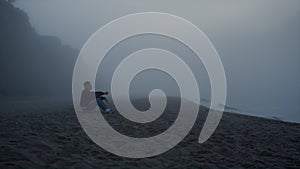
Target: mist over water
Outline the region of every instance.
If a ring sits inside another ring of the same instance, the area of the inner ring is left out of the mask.
[[[30,23],[37,32],[43,35],[49,35],[58,37],[64,45],[69,45],[79,50],[92,33],[105,24],[121,16],[135,12],[154,11],[170,13],[177,15],[189,20],[203,30],[213,43],[219,54],[223,63],[227,80],[227,106],[238,109],[231,111],[272,118],[274,117],[289,121],[300,122],[300,47],[300,24],[299,20],[300,12],[300,2],[296,1],[253,1],[249,4],[244,2],[236,1],[218,3],[214,2],[201,3],[192,1],[188,2],[174,1],[144,1],[140,2],[126,1],[111,1],[107,2],[97,1],[91,1],[87,3],[83,1],[16,1],[15,6],[23,10],[28,14]],[[204,105],[209,105],[210,93],[210,86],[208,77],[205,69],[199,60],[195,57],[193,52],[176,40],[156,35],[137,36],[127,39],[116,46],[108,53],[104,61],[99,67],[96,85],[96,90],[110,90],[110,83],[113,71],[123,58],[135,51],[146,48],[155,47],[171,51],[182,58],[191,68],[197,78],[201,97]],[[147,97],[151,89],[160,88],[169,96],[179,96],[178,87],[169,75],[153,70],[140,73],[134,80],[130,89],[130,96],[135,97]],[[70,70],[70,61],[73,65],[74,61],[63,58],[59,61],[62,66],[67,65]],[[56,85],[50,80],[43,80],[51,86]],[[58,73],[49,73],[49,77],[56,76]],[[59,77],[61,82],[65,77]],[[31,86],[31,82],[25,85]]]

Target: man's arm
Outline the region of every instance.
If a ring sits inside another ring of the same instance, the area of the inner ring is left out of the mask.
[[[101,97],[103,95],[107,95],[108,93],[109,92],[97,91],[95,93],[96,98],[97,97]]]

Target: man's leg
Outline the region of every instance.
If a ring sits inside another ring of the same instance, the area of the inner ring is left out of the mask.
[[[111,111],[103,101],[99,98],[97,98],[97,103],[100,108],[107,113],[111,113]]]
[[[107,103],[108,101],[106,97],[100,96],[99,98]]]

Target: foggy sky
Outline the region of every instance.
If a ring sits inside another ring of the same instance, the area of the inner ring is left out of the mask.
[[[258,114],[261,112],[272,112],[274,116],[283,117],[287,116],[297,119],[294,121],[300,121],[300,40],[300,1],[296,0],[266,0],[244,1],[240,0],[232,1],[198,1],[194,0],[186,1],[170,0],[166,1],[154,0],[150,1],[142,0],[113,0],[105,1],[91,0],[87,1],[81,0],[53,0],[49,1],[31,0],[17,1],[15,5],[28,13],[31,22],[33,26],[40,34],[47,35],[53,35],[59,37],[64,44],[68,44],[75,48],[80,49],[87,39],[98,29],[105,24],[117,18],[131,13],[151,11],[164,12],[180,16],[190,21],[201,29],[208,36],[215,46],[220,56],[224,66],[227,80],[228,92],[227,103],[231,106]],[[210,97],[206,89],[202,91],[204,97]],[[163,45],[164,48],[172,48],[172,45]],[[145,46],[146,47],[148,43],[144,42],[139,47]],[[134,49],[123,49],[128,52]],[[199,70],[198,74],[204,73]]]

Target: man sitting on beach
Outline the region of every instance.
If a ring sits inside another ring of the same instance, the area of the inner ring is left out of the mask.
[[[84,89],[81,94],[80,106],[83,107],[90,109],[94,108],[95,102],[95,98],[98,105],[101,109],[107,113],[112,113],[111,109],[105,104],[103,100],[107,101],[107,99],[102,95],[107,95],[108,93],[109,92],[96,91],[94,92],[90,90],[92,90],[92,86],[90,82],[89,81],[85,81],[87,82],[84,82]]]

